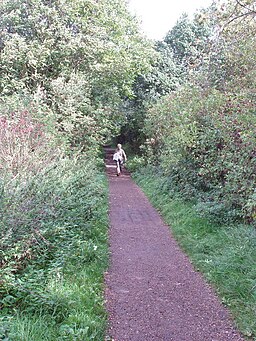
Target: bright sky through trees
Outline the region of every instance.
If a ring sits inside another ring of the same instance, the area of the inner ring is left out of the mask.
[[[142,29],[147,36],[152,39],[162,39],[165,35],[172,27],[178,19],[184,12],[190,14],[194,13],[198,9],[209,6],[212,2],[212,0],[146,0],[129,0],[129,7],[131,10],[131,12],[137,16],[141,22]]]

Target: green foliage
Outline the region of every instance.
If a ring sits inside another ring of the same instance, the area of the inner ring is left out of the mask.
[[[171,49],[173,53],[174,58],[178,64],[183,66],[185,69],[189,70],[189,68],[198,68],[201,64],[203,60],[204,54],[207,51],[208,47],[210,32],[210,27],[207,21],[202,19],[202,15],[195,16],[193,20],[190,20],[187,15],[183,15],[177,22],[173,28],[168,32],[164,40]]]
[[[126,166],[130,172],[133,172],[138,171],[143,168],[145,167],[146,163],[145,164],[145,159],[143,157],[135,156],[131,158],[129,156],[129,159],[126,164]]]
[[[87,150],[117,132],[122,121],[122,115],[120,107],[123,97],[131,95],[133,82],[138,73],[142,73],[147,67],[149,59],[152,53],[150,44],[140,36],[137,23],[128,12],[127,5],[123,0],[98,1],[77,0],[72,2],[55,0],[50,2],[40,0],[16,1],[4,0],[0,5],[1,52],[0,61],[1,76],[0,81],[0,90],[5,99],[16,94],[26,95],[32,95],[40,105],[44,104],[53,114],[57,129],[61,132],[73,147],[78,146]]]
[[[152,167],[145,167],[134,174],[135,179],[145,192],[153,204],[162,214],[166,222],[171,226],[172,232],[182,248],[188,255],[196,268],[202,272],[207,280],[213,285],[222,301],[230,310],[238,327],[244,335],[252,338],[256,338],[255,309],[256,301],[255,290],[256,272],[255,274],[256,258],[256,234],[253,226],[235,224],[223,225],[214,223],[205,218],[199,217],[195,204],[191,202],[185,202],[176,191],[170,191],[169,183],[169,179],[162,174],[159,170]]]
[[[194,73],[199,71],[202,67],[204,60],[209,55],[209,39],[212,26],[210,20],[203,19],[203,13],[191,20],[185,15],[181,17],[162,42],[155,42],[155,57],[151,62],[151,68],[148,73],[138,76],[134,86],[134,98],[127,100],[125,108],[127,121],[125,125],[122,129],[122,134],[120,138],[124,141],[129,142],[137,152],[147,135],[143,131],[145,120],[145,113],[149,107],[154,106],[161,97],[177,90],[181,85],[186,83],[190,78],[194,78]]]
[[[102,296],[103,272],[107,264],[107,255],[106,232],[107,223],[106,184],[104,177],[98,173],[94,159],[88,160],[81,157],[64,158],[47,166],[44,172],[31,176],[22,182],[17,181],[5,185],[1,203],[2,224],[0,229],[1,233],[1,278],[0,289],[2,317],[1,322],[1,337],[7,337],[11,340],[51,340],[98,339],[103,338],[105,326],[105,315]],[[15,189],[15,199],[10,200],[10,196]]]
[[[255,150],[256,146],[255,115],[255,70],[253,66],[255,62],[255,35],[256,29],[254,17],[255,11],[253,2],[244,3],[231,0],[219,8],[216,4],[208,10],[198,14],[191,22],[184,16],[168,34],[165,40],[173,50],[173,58],[188,71],[189,78],[187,83],[169,95],[160,98],[146,113],[141,128],[146,140],[143,147],[147,159],[155,164],[160,164],[164,172],[169,177],[169,189],[175,188],[186,198],[195,198],[198,203],[198,210],[203,214],[209,214],[216,219],[227,221],[234,219],[242,219],[248,222],[255,223],[256,219],[255,182]],[[211,48],[204,49],[205,42],[211,42]],[[199,58],[199,64],[194,61]]]
[[[172,91],[177,89],[180,84],[184,81],[184,75],[181,68],[175,63],[171,49],[163,42],[155,42],[155,49],[156,53],[153,61],[152,59],[150,72],[137,77],[133,87],[134,97],[126,100],[124,108],[126,115],[126,123],[122,128],[120,138],[124,141],[130,143],[135,151],[138,152],[140,146],[145,139],[142,128],[144,124],[146,109],[155,103],[162,96]]]
[[[100,164],[95,155],[95,151],[89,154],[73,153],[68,156],[63,152],[63,146],[60,139],[56,138],[48,127],[40,121],[40,113],[33,115],[35,108],[30,101],[30,111],[16,111],[1,117],[0,122],[1,199],[0,204],[1,221],[0,226],[0,306],[1,310],[0,321],[0,337],[12,340],[67,340],[87,338],[103,338],[105,327],[105,314],[102,294],[103,272],[107,264],[106,228],[107,224],[106,181],[99,171]],[[4,112],[8,113],[8,107],[15,104],[10,100]]]
[[[223,94],[217,91],[204,92],[199,89],[185,88],[173,96],[166,98],[148,113],[146,125],[147,132],[151,133],[156,151],[157,159],[161,161],[162,168],[169,177],[170,187],[174,186],[182,192],[188,199],[192,196],[198,198],[200,209],[222,219],[238,218],[242,217],[248,221],[255,220],[255,149],[255,123],[256,125],[254,110],[250,99],[243,96]]]
[[[89,0],[62,1],[28,0],[2,0],[0,4],[0,115],[0,173],[1,177],[0,188],[1,193],[0,208],[1,219],[0,228],[1,245],[0,258],[0,295],[1,299],[0,338],[8,340],[99,340],[104,338],[105,316],[102,294],[103,273],[107,262],[106,232],[107,220],[106,183],[99,171],[102,164],[97,157],[99,145],[118,132],[123,121],[123,114],[120,108],[124,97],[131,96],[134,79],[147,69],[152,53],[151,44],[140,35],[137,22],[128,12],[127,3],[122,0],[99,1]]]
[[[1,301],[0,338],[8,340],[99,340],[105,337],[105,313],[103,301],[103,273],[106,267],[107,259],[106,229],[107,225],[106,184],[104,177],[99,173],[98,146],[119,130],[123,117],[120,106],[124,97],[131,96],[134,79],[146,69],[152,53],[151,44],[140,35],[137,23],[128,11],[126,2],[122,0],[100,1],[77,0],[73,1],[15,0],[3,0],[0,4],[0,93],[0,150],[1,176],[0,189],[1,193],[0,210],[1,217],[0,230],[1,243],[0,260],[0,295]]]
[[[255,15],[255,2],[250,0],[242,1],[228,0],[225,4],[219,5],[215,4],[206,16],[211,17],[211,21],[213,22],[214,34],[211,40],[212,44],[208,57],[204,63],[204,73],[200,76],[205,79],[204,82],[223,91],[232,89],[232,91],[241,92],[247,92],[251,93],[255,87],[255,56],[254,52],[256,47],[255,32],[256,34]]]

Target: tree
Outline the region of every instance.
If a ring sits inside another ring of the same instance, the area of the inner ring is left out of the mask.
[[[145,135],[151,143],[146,146],[152,161],[157,161],[168,180],[170,188],[179,190],[185,198],[195,198],[199,203],[200,210],[220,219],[242,219],[255,223],[256,214],[255,187],[255,152],[256,148],[255,113],[255,38],[256,28],[254,2],[231,0],[220,6],[213,6],[204,14],[207,22],[208,16],[211,29],[210,42],[208,50],[200,52],[200,43],[198,49],[203,57],[199,67],[191,68],[188,84],[169,95],[163,97],[146,113],[144,123],[144,131]],[[178,56],[177,60],[185,69],[189,69],[194,50],[190,48],[194,31],[184,20],[179,30],[173,31],[170,43]],[[178,43],[176,49],[174,37]],[[178,35],[183,30],[186,34]]]
[[[209,37],[211,32],[211,29],[207,20],[202,20],[203,11],[202,13],[195,16],[191,21],[186,14],[183,14],[172,29],[169,31],[163,41],[170,47],[173,52],[174,60],[186,70],[198,68],[201,64],[203,60],[203,57],[208,48]]]
[[[255,5],[253,0],[243,1],[230,0],[222,3],[215,3],[200,17],[204,20],[209,21],[211,28],[211,32],[208,46],[208,50],[204,57],[200,70],[200,79],[198,83],[205,87],[214,87],[222,91],[228,91],[235,87],[236,82],[240,92],[243,86],[245,90],[248,86],[254,88],[254,66],[255,60],[253,51],[255,50]]]
[[[141,37],[136,23],[129,13],[126,4],[123,0],[100,1],[86,0],[67,1],[19,0],[3,0],[0,5],[1,52],[0,61],[1,76],[0,81],[1,95],[7,97],[19,93],[31,95],[41,102],[46,103],[49,108],[56,116],[56,123],[58,130],[65,134],[73,145],[77,143],[90,145],[94,141],[101,141],[106,135],[112,134],[119,127],[122,116],[119,109],[123,97],[131,95],[133,82],[137,74],[146,69],[151,53],[151,46],[145,39]]]
[[[122,129],[122,134],[121,139],[130,142],[137,151],[139,147],[145,140],[145,136],[143,130],[146,110],[153,105],[162,97],[178,89],[183,84],[188,81],[192,71],[199,70],[203,63],[205,56],[208,52],[208,47],[209,37],[211,30],[208,20],[202,20],[202,16],[198,16],[190,21],[187,15],[183,15],[177,22],[175,26],[170,30],[163,41],[155,42],[155,57],[152,61],[149,73],[138,76],[134,86],[134,98],[128,100],[126,108],[126,113],[127,123]]]
[[[125,107],[126,119],[126,123],[122,128],[122,134],[119,138],[123,141],[129,142],[137,152],[139,150],[139,146],[144,142],[145,138],[143,131],[143,126],[145,117],[145,113],[148,108],[156,103],[157,100],[163,96],[177,89],[184,80],[184,76],[182,72],[182,68],[175,62],[172,51],[166,43],[159,41],[154,44],[155,52],[155,57],[151,62],[151,68],[149,72],[138,76],[133,87],[134,96],[127,99]]]

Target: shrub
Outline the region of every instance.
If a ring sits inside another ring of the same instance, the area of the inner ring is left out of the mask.
[[[17,177],[15,176],[21,177],[22,174],[28,176],[36,173],[48,166],[54,159],[59,156],[59,150],[52,144],[50,137],[46,134],[44,125],[32,118],[28,111],[25,110],[21,112],[14,112],[9,116],[0,116],[0,158],[1,172],[2,176]]]
[[[128,160],[126,165],[129,170],[129,171],[133,172],[142,168],[145,166],[145,159],[143,157],[135,156],[133,157],[132,158]]]
[[[196,197],[199,201],[199,207],[202,212],[207,212],[223,219],[233,219],[242,218],[251,222],[255,221],[256,204],[255,200],[256,136],[255,124],[256,119],[251,99],[246,95],[224,94],[216,90],[203,91],[197,88],[184,88],[174,95],[167,97],[148,113],[146,128],[155,141],[156,154],[172,186],[177,188],[187,198]]]
[[[3,183],[1,209],[2,219],[0,227],[1,244],[0,285],[0,293],[2,316],[13,317],[0,322],[3,328],[3,336],[12,338],[19,337],[21,330],[27,335],[25,339],[36,339],[36,321],[41,320],[40,332],[43,336],[46,329],[51,335],[50,340],[62,339],[64,324],[68,330],[72,329],[82,337],[102,337],[105,322],[101,283],[107,260],[105,247],[106,243],[105,229],[107,225],[106,216],[107,208],[105,203],[106,195],[106,186],[103,176],[99,174],[95,160],[73,154],[73,157],[64,157],[56,160],[39,172],[21,181],[15,179],[7,184]],[[37,340],[45,340],[39,336]]]
[[[98,201],[102,194],[102,186],[94,181],[94,174],[96,170],[96,163],[94,159],[90,161],[83,156],[75,155],[71,157],[64,156],[50,137],[46,134],[44,125],[31,118],[27,110],[8,117],[0,117],[0,149],[1,179],[0,186],[1,194],[0,211],[1,215],[0,232],[0,269],[1,275],[0,292],[4,297],[3,306],[12,306],[19,299],[19,295],[5,295],[13,291],[17,285],[16,276],[33,260],[42,257],[46,261],[51,255],[54,250],[55,240],[66,237],[71,233],[70,229],[91,219],[97,207]],[[61,222],[64,227],[57,226]]]

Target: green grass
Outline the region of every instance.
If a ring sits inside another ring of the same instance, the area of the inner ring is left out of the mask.
[[[89,240],[81,240],[70,248],[70,258],[66,260],[63,268],[57,267],[51,271],[51,275],[47,274],[44,290],[40,289],[40,292],[44,299],[42,302],[36,301],[36,297],[30,297],[36,294],[31,294],[27,301],[22,303],[22,307],[14,309],[12,314],[8,313],[2,320],[2,338],[6,340],[29,341],[34,341],[79,340],[103,340],[105,335],[106,319],[103,296],[103,274],[106,269],[108,260],[107,251],[106,224],[98,221],[92,227],[95,235]],[[36,272],[28,267],[26,271],[36,278]],[[28,287],[32,290],[36,290],[32,284]]]
[[[256,340],[256,231],[254,227],[240,224],[232,225],[220,225],[198,215],[194,204],[186,202],[174,195],[170,195],[166,188],[164,179],[161,176],[153,175],[152,171],[145,170],[143,174],[134,174],[135,180],[149,198],[154,206],[159,210],[167,224],[170,225],[174,236],[182,248],[191,259],[196,269],[202,272],[209,283],[213,285],[221,300],[230,310],[233,316],[235,322],[242,333],[251,339]]]
[[[104,303],[104,274],[108,265],[108,244],[107,240],[108,218],[108,191],[106,177],[96,170],[91,170],[82,164],[78,164],[65,180],[64,188],[56,188],[51,181],[51,185],[58,196],[56,203],[55,220],[51,218],[42,220],[40,230],[47,243],[34,249],[35,257],[27,261],[25,268],[13,275],[5,269],[5,282],[0,284],[0,305],[2,309],[0,313],[0,340],[11,341],[84,341],[91,340],[100,341],[104,340],[107,318]]]

